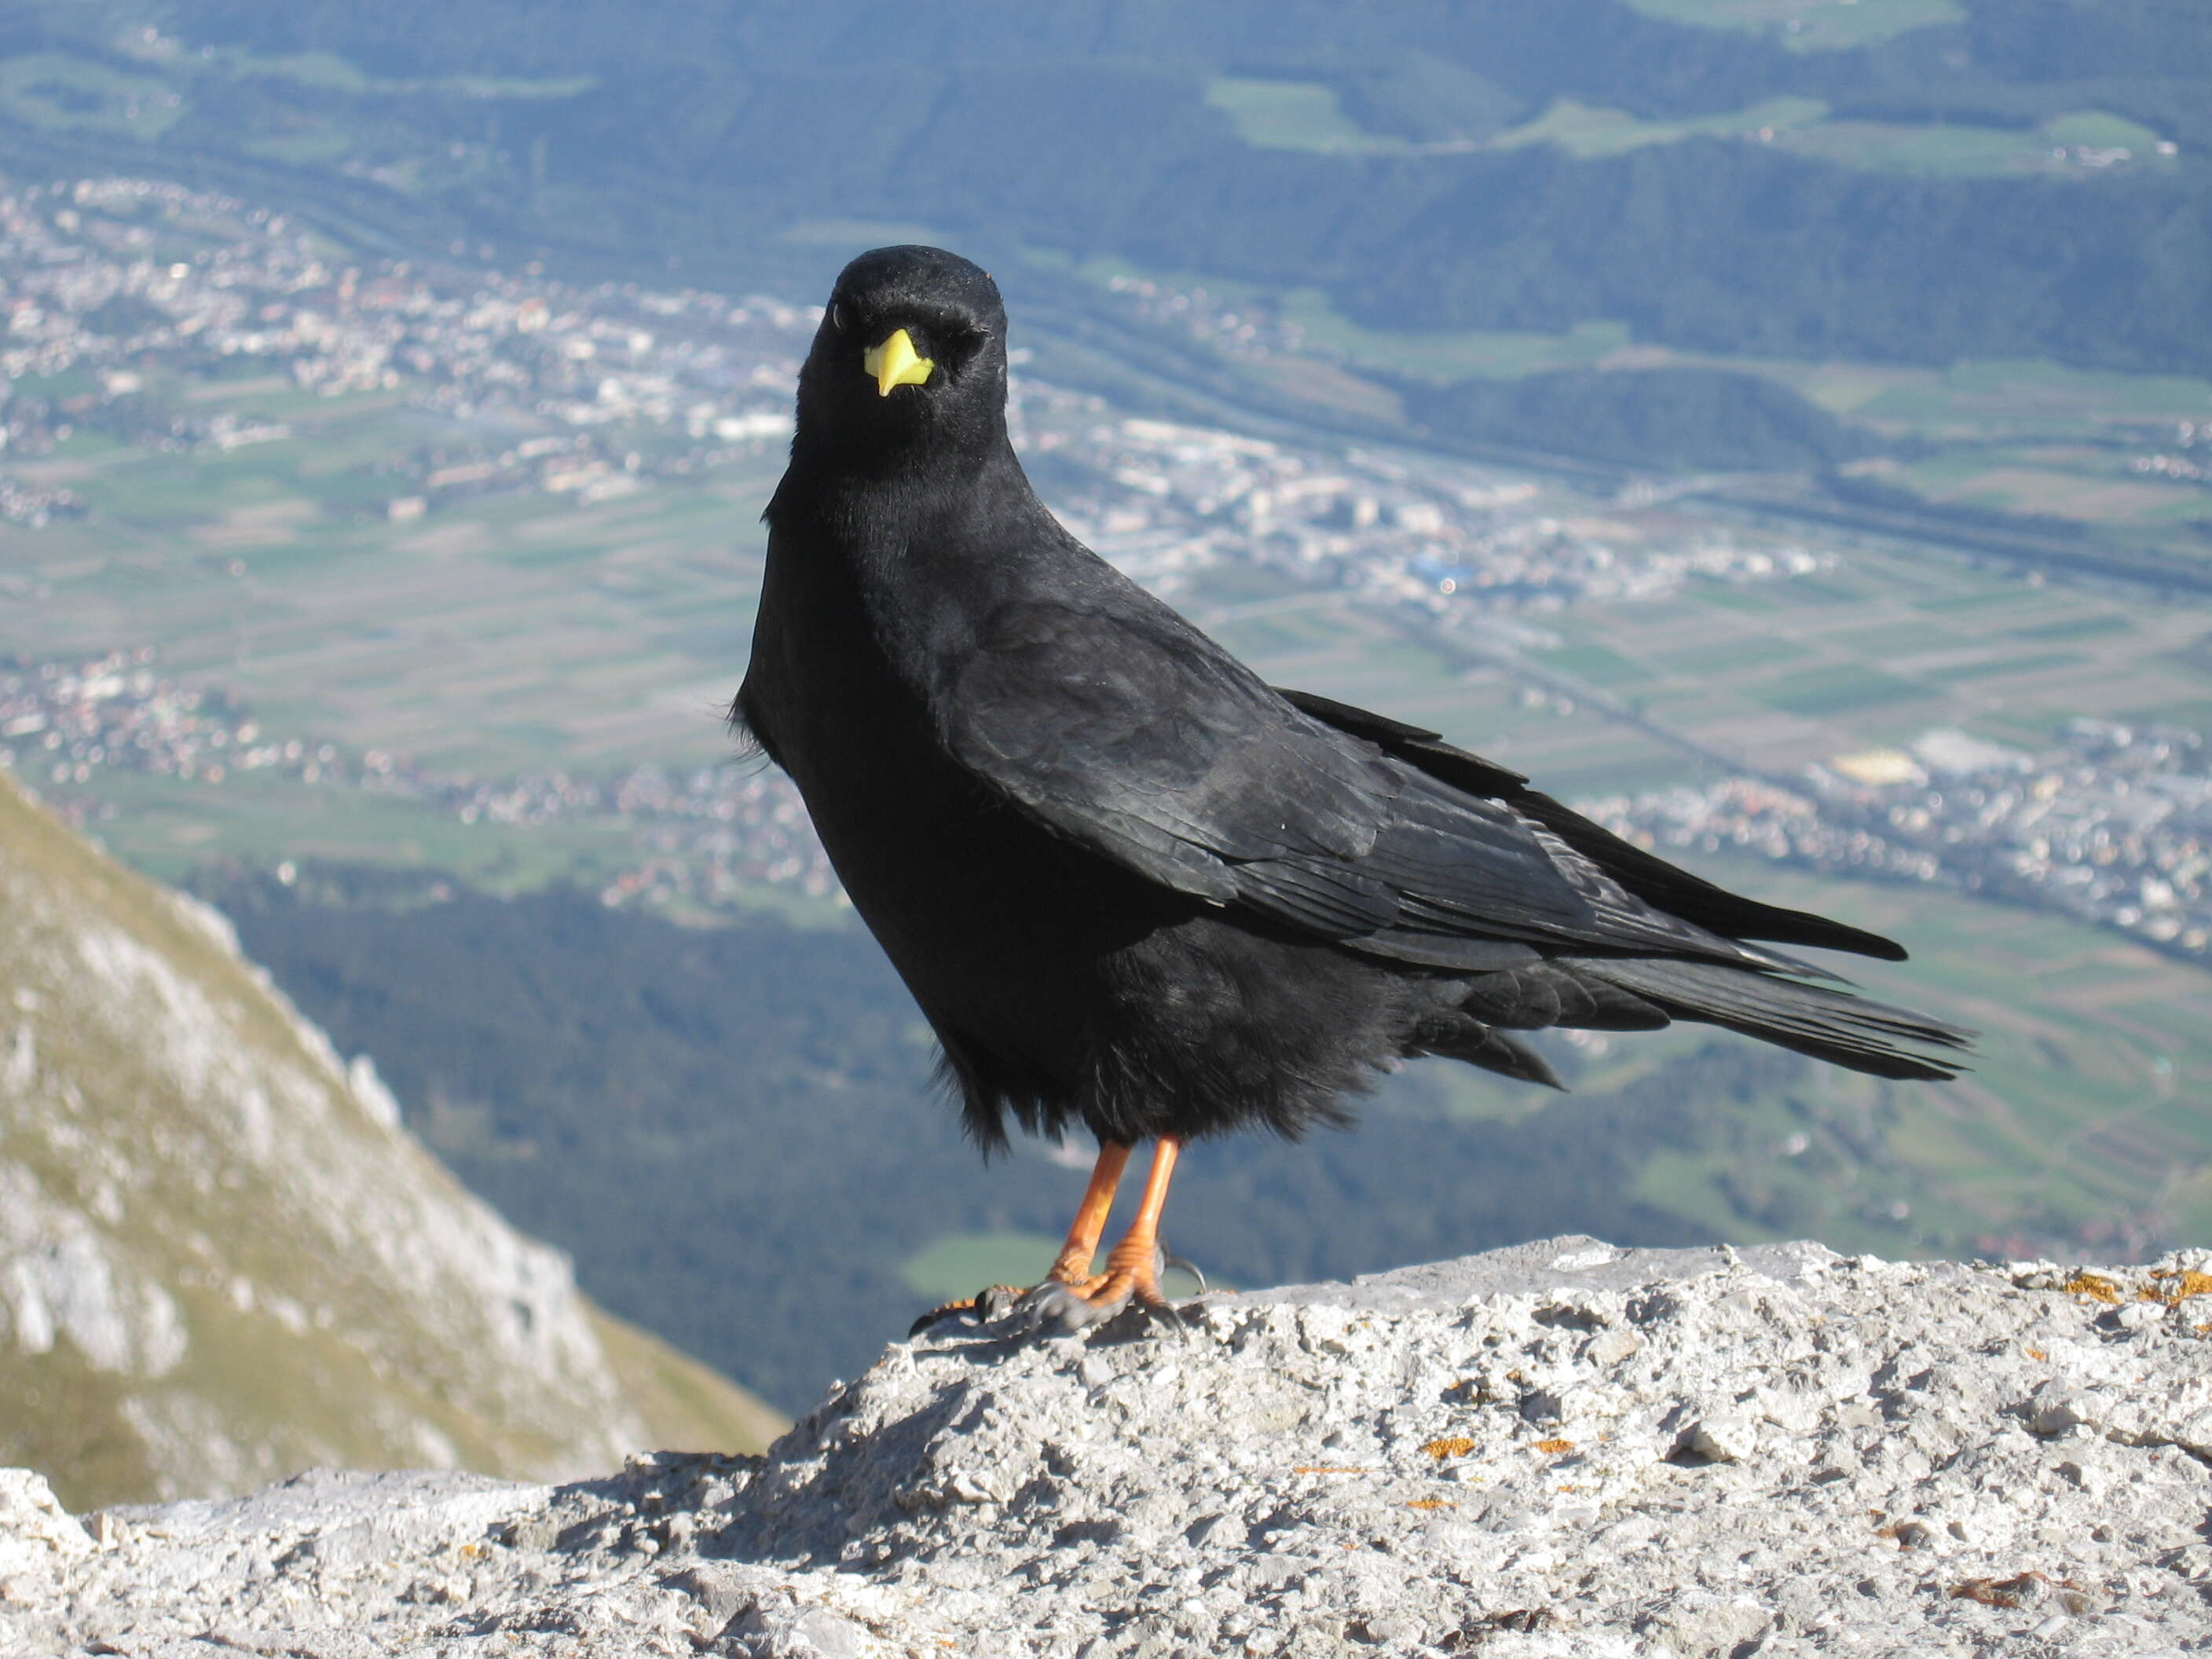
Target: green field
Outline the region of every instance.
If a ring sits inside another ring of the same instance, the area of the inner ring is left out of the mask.
[[[969,1297],[990,1285],[1030,1285],[1042,1278],[1060,1249],[1060,1240],[1039,1234],[1016,1232],[948,1234],[899,1264],[900,1278],[920,1297],[940,1303]]]
[[[2047,1231],[2078,1233],[2086,1223],[2155,1217],[2163,1236],[2177,1241],[2212,1239],[2212,977],[2069,918],[2026,913],[1934,890],[1841,884],[1737,861],[1719,867],[1726,879],[1776,903],[1829,908],[1908,944],[1915,960],[1864,975],[1877,993],[1980,1029],[1984,1035],[1972,1073],[1948,1085],[1889,1085],[1823,1068],[1816,1074],[1826,1100],[1863,1102],[1870,1115],[1888,1095],[1893,1112],[1885,1138],[1914,1175],[1920,1230],[1953,1249],[2033,1217],[2046,1218]]]
[[[1781,96],[1731,112],[1665,120],[1646,120],[1624,111],[1589,105],[1565,97],[1556,101],[1536,119],[1495,137],[1491,147],[1508,149],[1538,143],[1553,143],[1579,160],[1610,155],[1652,144],[1674,143],[1696,137],[1751,139],[1766,143],[1784,141],[1824,121],[1828,107],[1818,100]]]
[[[1407,154],[1414,148],[1405,139],[1367,132],[1342,111],[1338,93],[1322,84],[1224,76],[1212,79],[1206,84],[1206,103],[1229,115],[1243,141],[1258,148],[1346,154]]]
[[[2159,149],[2160,134],[2139,124],[2102,111],[2084,110],[2057,116],[2031,130],[1961,125],[1921,125],[1849,119],[1802,121],[1776,130],[1773,143],[1801,154],[1869,170],[1945,177],[2000,177],[2028,174],[2087,179],[2112,174],[2116,160],[2131,167],[2171,166],[2171,158]],[[2098,160],[2081,152],[2127,151],[2126,156]]]
[[[1772,580],[1749,588],[1697,580],[1675,600],[1583,606],[1546,623],[1570,643],[1539,659],[1556,672],[1591,667],[1590,684],[1634,695],[1649,714],[1751,770],[1785,774],[1843,751],[1906,738],[1933,726],[1957,726],[1999,741],[2040,748],[2071,716],[2141,717],[2148,710],[2185,724],[2184,710],[2212,694],[2212,653],[2197,654],[2197,643],[2212,637],[2212,607],[2039,586],[1943,557],[1860,550],[1847,555],[1849,576]]]
[[[2168,1242],[2203,1243],[2212,1232],[2212,976],[2068,918],[2028,914],[1934,887],[1876,885],[1792,872],[1764,861],[1668,851],[1668,855],[1731,887],[1781,904],[1831,913],[1904,941],[1914,960],[1897,966],[1829,958],[1870,993],[1980,1030],[1972,1073],[1948,1085],[1891,1084],[1819,1065],[1772,1098],[1726,1103],[1729,1130],[1703,1153],[1661,1153],[1642,1170],[1639,1195],[1721,1237],[1741,1242],[1815,1236],[1836,1248],[1898,1255],[2018,1253],[2031,1240],[2109,1238],[2131,1223]],[[1584,1095],[1612,1090],[1719,1038],[1702,1028],[1599,1040],[1576,1089]],[[1439,1062],[1423,1070],[1462,1115],[1516,1120],[1544,1109],[1545,1096]]]
[[[118,133],[149,140],[158,137],[183,114],[183,99],[159,76],[134,73],[63,52],[39,52],[0,59],[0,114],[31,127],[55,131],[88,131]]]
[[[1666,21],[1709,27],[1776,33],[1790,49],[1803,52],[1844,49],[1867,45],[1922,27],[1963,21],[1966,14],[1955,0],[1626,0],[1637,10]]]
[[[1445,158],[1478,148],[1502,151],[1547,143],[1581,161],[1611,156],[1648,146],[1705,137],[1759,143],[1862,170],[1937,177],[2014,177],[2030,174],[2091,180],[2120,175],[2130,168],[2175,164],[2159,132],[2126,118],[2094,108],[2069,112],[2031,127],[1832,118],[1829,106],[1816,98],[1778,95],[1735,110],[1656,119],[1569,97],[1559,97],[1535,117],[1480,144],[1464,140],[1425,144],[1364,129],[1344,110],[1339,92],[1323,82],[1223,76],[1207,82],[1206,101],[1230,118],[1241,141],[1255,148],[1352,156],[1430,155]]]
[[[1729,766],[1786,775],[1834,756],[1949,726],[2010,744],[2041,749],[2075,715],[2197,722],[2197,709],[2212,696],[2212,605],[2042,585],[1941,556],[1859,548],[1820,574],[1741,585],[1695,577],[1672,599],[1586,604],[1540,618],[1562,643],[1526,659],[1541,670],[1611,697],[1699,744]],[[1274,683],[1299,686],[1427,724],[1566,794],[1610,795],[1715,775],[1713,769],[1587,707],[1532,706],[1511,667],[1411,642],[1398,619],[1331,591],[1255,599],[1248,585],[1230,599],[1203,577],[1191,612]],[[1667,544],[1691,529],[1668,509],[1608,514],[1606,536],[1617,545]]]
[[[74,447],[15,470],[27,479],[63,483],[85,498],[91,514],[33,531],[0,526],[0,565],[30,598],[0,592],[0,650],[43,659],[150,643],[165,672],[222,682],[278,730],[404,754],[436,766],[492,774],[562,766],[605,772],[634,764],[703,765],[727,752],[719,718],[741,675],[762,544],[757,514],[781,464],[775,457],[592,504],[533,489],[461,501],[409,523],[387,521],[385,501],[413,489],[388,469],[431,431],[395,392],[319,399],[258,383],[216,388],[214,406],[293,425],[294,436],[218,454]]]

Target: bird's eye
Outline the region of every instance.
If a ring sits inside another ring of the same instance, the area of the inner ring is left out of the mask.
[[[833,326],[839,333],[847,331],[848,319],[845,308],[841,302],[833,302],[830,310],[830,320]]]

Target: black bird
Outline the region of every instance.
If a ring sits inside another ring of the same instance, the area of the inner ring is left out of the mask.
[[[1438,734],[1310,694],[1273,689],[1198,629],[1080,544],[1039,502],[1007,439],[1006,311],[988,275],[951,252],[904,246],[864,253],[841,274],[800,374],[791,462],[765,514],[771,532],[750,665],[732,716],[795,781],[843,884],[933,1027],[969,1133],[987,1150],[1004,1142],[1008,1118],[1030,1132],[1087,1127],[1101,1152],[1074,1227],[1035,1299],[1071,1325],[1159,1298],[1158,1223],[1177,1152],[1187,1139],[1261,1125],[1287,1136],[1346,1120],[1344,1098],[1402,1056],[1445,1055],[1516,1078],[1557,1085],[1549,1066],[1513,1034],[1552,1026],[1620,1031],[1702,1020],[1883,1078],[1946,1079],[1958,1064],[1905,1046],[1961,1048],[1970,1033],[1814,982],[1821,971],[1746,940],[1829,947],[1896,961],[1899,946],[1841,923],[1741,898],[1648,854]],[[1143,1138],[1158,1147],[1138,1216],[1099,1276],[1089,1271],[1125,1160]]]

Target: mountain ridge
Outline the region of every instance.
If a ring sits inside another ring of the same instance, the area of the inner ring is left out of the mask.
[[[672,1435],[696,1444],[757,1444],[777,1419],[736,1388],[598,1310],[577,1292],[566,1256],[514,1232],[412,1140],[368,1060],[345,1061],[238,951],[228,923],[210,908],[130,873],[40,811],[13,781],[0,780],[0,1390],[15,1404],[0,1431],[0,1460],[37,1465],[80,1504],[234,1490],[317,1462],[396,1462],[557,1476]]]

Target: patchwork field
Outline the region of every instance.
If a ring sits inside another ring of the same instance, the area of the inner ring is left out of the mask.
[[[2212,605],[2148,602],[1995,573],[1948,556],[1854,549],[1819,574],[1741,585],[1696,578],[1674,598],[1632,603],[1588,604],[1531,618],[1561,642],[1528,656],[1535,667],[1604,695],[1636,716],[1686,737],[1711,757],[1704,763],[1567,695],[1533,696],[1524,678],[1474,658],[1480,635],[1455,652],[1452,631],[1409,641],[1404,622],[1334,592],[1194,608],[1195,615],[1271,679],[1421,720],[1569,795],[1618,793],[1706,775],[1723,763],[1772,775],[1944,726],[2023,748],[2045,748],[2075,716],[2203,724],[2212,706]],[[1645,520],[1646,534],[1665,533],[1664,514]]]
[[[2074,716],[2191,721],[2212,696],[2203,643],[2212,632],[2212,608],[2181,604],[2155,606],[1988,572],[1956,560],[1857,550],[1840,569],[1751,587],[1701,584],[1675,601],[1583,608],[1547,623],[1570,643],[1538,659],[1568,672],[1598,663],[1604,688],[1656,720],[1754,770],[1786,773],[1850,749],[1898,741],[1940,725],[2027,748],[2045,747]]]
[[[291,427],[289,437],[220,452],[169,453],[73,439],[50,459],[14,468],[26,480],[65,485],[85,499],[90,516],[38,529],[0,528],[0,650],[40,659],[152,644],[163,672],[226,684],[276,730],[408,755],[435,766],[490,774],[568,765],[605,771],[638,763],[702,765],[727,751],[719,718],[742,674],[762,542],[757,513],[781,466],[778,456],[592,503],[533,489],[459,501],[406,523],[386,519],[386,501],[415,491],[396,468],[412,448],[456,433],[405,408],[404,392],[305,398],[276,381],[203,387],[199,405]],[[477,434],[512,444],[513,430]]]

